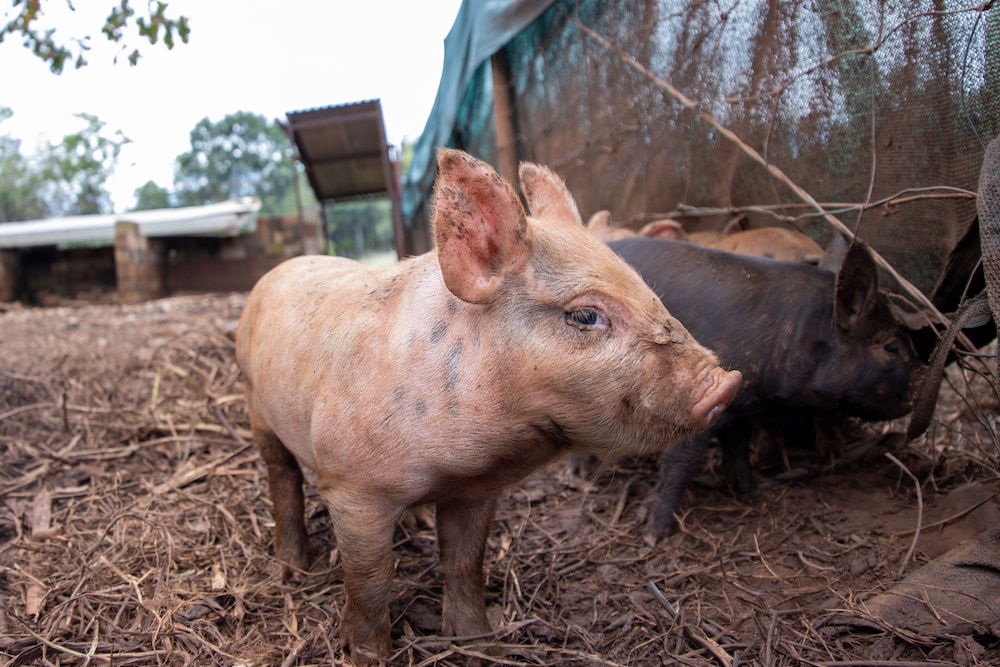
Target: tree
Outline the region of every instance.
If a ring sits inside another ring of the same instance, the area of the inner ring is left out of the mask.
[[[241,111],[226,116],[216,123],[206,118],[199,122],[190,134],[191,150],[179,156],[176,161],[174,186],[179,205],[202,205],[234,197],[257,196],[262,199],[262,214],[271,215],[295,211],[294,168],[290,142],[280,128],[262,115]]]
[[[75,115],[87,124],[80,132],[65,136],[60,143],[49,143],[42,149],[40,157],[41,169],[45,181],[41,190],[51,215],[88,214],[108,212],[111,208],[111,201],[105,185],[114,169],[122,147],[130,141],[121,131],[110,132],[105,130],[106,124],[95,116],[81,113]]]
[[[167,190],[156,183],[150,180],[135,190],[136,203],[132,210],[134,211],[167,208],[171,206],[170,202],[171,196]]]
[[[359,258],[369,253],[392,250],[393,232],[391,202],[387,197],[364,197],[356,199],[328,204],[326,208],[329,250],[335,254],[355,258]]]
[[[400,167],[399,172],[402,178],[408,171],[408,170],[412,162],[414,153],[414,142],[404,138],[401,142],[399,154],[399,161]]]
[[[23,45],[48,64],[53,73],[61,73],[66,63],[72,61],[76,69],[88,64],[84,54],[92,48],[90,35],[65,36],[54,27],[43,27],[43,0],[13,0],[3,12],[0,27],[0,43],[9,35],[21,35]],[[145,10],[137,14],[131,0],[122,0],[113,5],[99,30],[109,42],[121,45],[122,52],[130,48],[126,35],[137,36],[153,45],[157,44],[162,35],[163,44],[169,49],[173,48],[176,38],[187,44],[190,31],[188,19],[182,16],[172,17],[167,14],[168,4],[157,0],[145,2]],[[127,58],[131,65],[135,65],[141,56],[138,48],[132,48]],[[76,11],[71,0],[65,0],[69,10]],[[44,0],[46,6],[51,7],[55,0]]]
[[[47,143],[31,156],[23,155],[19,141],[11,137],[0,136],[0,222],[15,221],[70,214],[102,213],[110,210],[110,197],[104,186],[116,164],[121,148],[129,140],[120,132],[110,132],[105,129],[105,124],[93,115],[77,114],[86,124],[83,129],[55,143]],[[0,121],[10,117],[10,109],[0,107]]]
[[[39,193],[43,179],[41,174],[21,152],[21,142],[11,137],[0,136],[0,222],[18,221],[44,217],[47,212],[47,208]],[[9,108],[0,107],[0,123],[13,114]]]

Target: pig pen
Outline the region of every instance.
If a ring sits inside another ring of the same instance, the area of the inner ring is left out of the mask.
[[[342,659],[336,628],[345,597],[326,509],[307,485],[312,564],[309,575],[284,583],[272,558],[272,517],[264,467],[249,440],[241,379],[234,360],[232,336],[245,296],[236,294],[168,298],[133,306],[103,305],[48,309],[11,308],[0,314],[0,660],[7,665],[335,665]],[[989,632],[926,636],[886,623],[870,628],[832,627],[829,618],[852,610],[864,617],[865,601],[1000,517],[1000,456],[996,436],[997,401],[981,376],[951,368],[931,431],[915,443],[895,445],[892,462],[881,447],[829,474],[766,487],[750,502],[702,486],[689,493],[678,533],[652,548],[641,540],[645,498],[655,481],[655,459],[626,459],[577,478],[563,460],[537,472],[505,494],[487,544],[487,605],[497,632],[459,644],[439,636],[441,584],[433,530],[419,523],[398,527],[393,592],[393,665],[459,665],[491,648],[503,649],[491,662],[506,665],[833,665],[1000,664],[1000,646]],[[819,461],[817,454],[789,447],[787,461],[757,466],[764,478]],[[871,436],[905,429],[905,420],[873,427]],[[914,547],[913,529],[925,525]]]

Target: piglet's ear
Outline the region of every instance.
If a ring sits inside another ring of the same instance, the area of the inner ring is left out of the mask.
[[[838,232],[834,232],[834,236],[820,258],[817,264],[819,268],[835,272],[837,272],[843,263],[850,246],[850,241]]]
[[[611,213],[606,210],[602,210],[593,214],[587,223],[586,228],[594,235],[600,238],[608,231],[611,225]]]
[[[847,250],[836,276],[834,315],[835,322],[842,331],[858,333],[858,329],[866,315],[873,309],[878,299],[877,266],[864,244],[855,240]]]
[[[506,275],[524,268],[530,256],[530,243],[527,237],[525,213],[512,188],[488,165],[460,151],[443,149],[438,152],[439,172],[433,196],[433,230],[442,275],[447,288],[457,297],[469,303],[487,303],[493,299]]]
[[[574,201],[562,179],[547,167],[522,161],[519,168],[519,178],[531,215],[535,218],[569,223],[582,226],[582,220]]]
[[[680,222],[670,219],[663,219],[651,222],[642,227],[639,231],[640,236],[670,240],[685,240],[687,237]]]

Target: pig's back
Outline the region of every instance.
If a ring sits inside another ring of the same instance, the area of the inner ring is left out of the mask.
[[[237,359],[249,380],[253,382],[255,360],[273,340],[281,339],[291,345],[310,338],[317,328],[309,325],[322,323],[324,332],[330,327],[336,328],[353,301],[352,297],[368,268],[358,262],[346,258],[323,256],[304,256],[285,261],[264,275],[256,284],[248,297],[236,334]]]
[[[778,261],[707,248],[684,242],[655,239],[637,238],[610,243],[610,247],[637,270],[674,316],[688,326],[685,317],[692,322],[691,333],[702,342],[699,333],[707,340],[714,338],[726,321],[739,321],[743,327],[771,326],[775,317],[798,318],[811,316],[807,311],[830,308],[834,277],[831,272],[808,265]]]
[[[723,366],[744,372],[744,388],[736,402],[745,401],[756,391],[773,391],[776,383],[785,384],[796,369],[789,369],[788,360],[808,348],[831,327],[834,273],[808,265],[782,262],[706,248],[679,241],[638,238],[608,244],[612,249],[633,266],[661,299],[669,312],[681,322],[699,342],[718,354]]]
[[[252,410],[309,466],[311,457],[307,446],[314,403],[324,384],[359,382],[350,370],[359,366],[351,360],[371,353],[374,332],[378,330],[380,319],[385,319],[386,285],[392,286],[396,267],[373,268],[345,258],[318,256],[307,256],[285,261],[261,278],[250,293],[236,333],[236,351],[239,364],[248,382],[248,398]],[[257,389],[257,377],[266,377],[268,386]],[[381,292],[383,307],[379,307],[372,294]]]

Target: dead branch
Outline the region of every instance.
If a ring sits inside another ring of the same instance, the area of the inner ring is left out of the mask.
[[[755,149],[744,141],[731,130],[720,122],[699,103],[685,95],[670,83],[659,77],[628,53],[575,18],[570,16],[569,20],[583,32],[617,56],[630,67],[651,81],[667,93],[684,107],[691,110],[728,140],[736,145],[744,154],[767,170],[771,175],[790,189],[801,199],[812,207],[821,218],[849,240],[854,240],[854,233],[839,220],[829,213],[803,188],[786,175],[779,167],[769,162]],[[950,322],[931,302],[920,290],[899,273],[878,253],[873,249],[869,249],[877,264],[890,274],[897,282],[903,290],[932,315],[935,321],[947,326]],[[968,344],[970,350],[975,349]]]

